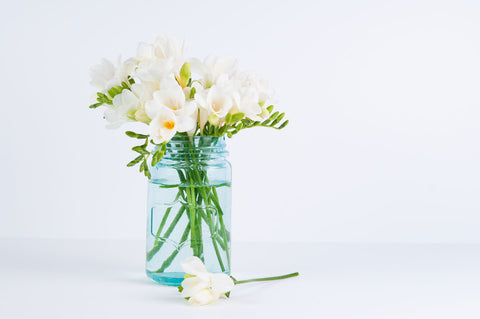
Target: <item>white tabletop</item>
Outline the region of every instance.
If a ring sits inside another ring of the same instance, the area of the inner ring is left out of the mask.
[[[230,298],[205,307],[190,306],[177,292],[175,287],[166,287],[156,284],[143,274],[144,245],[141,241],[59,240],[13,240],[0,240],[0,318],[117,318],[205,318],[243,318],[247,315],[253,318],[409,318],[480,318],[480,245],[350,244],[262,244],[246,243],[233,245],[233,274],[238,280],[259,276],[278,275],[299,270],[300,277],[275,282],[246,284],[235,287]]]

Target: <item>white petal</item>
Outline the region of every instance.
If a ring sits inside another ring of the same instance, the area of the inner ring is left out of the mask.
[[[195,256],[192,256],[181,262],[181,266],[184,272],[188,274],[195,275],[196,275],[207,272],[206,268],[202,262],[199,258]]]
[[[147,101],[145,105],[145,111],[147,114],[149,118],[154,119],[160,111],[162,107],[161,104],[154,100],[149,100],[151,101]]]
[[[176,123],[175,125],[172,129],[168,129],[163,126],[160,129],[161,135],[164,140],[165,141],[169,141],[174,137],[177,132],[177,127]]]
[[[102,59],[100,64],[94,66],[90,68],[91,83],[94,87],[100,90],[105,90],[107,82],[114,78],[116,70],[114,64],[110,61],[106,59]]]
[[[161,89],[153,94],[155,100],[166,107],[173,110],[178,110],[184,107],[185,101],[185,96],[181,87],[177,84],[174,86],[170,85],[164,85],[162,82],[160,85]]]
[[[152,45],[142,42],[140,43],[139,44],[137,50],[137,59],[141,61],[144,61],[150,59],[154,56],[154,49]]]
[[[191,66],[191,69],[192,73],[196,73],[203,76],[207,71],[205,66],[199,59],[195,58],[191,58],[189,62]]]
[[[216,273],[211,275],[211,287],[213,291],[219,293],[219,294],[224,293],[231,291],[234,286],[234,282],[233,281],[228,275],[221,273]]]
[[[199,305],[197,306],[205,305],[209,304],[219,299],[220,295],[210,289],[204,289],[199,291],[189,299],[189,303],[193,305]]]
[[[194,114],[197,109],[197,104],[193,101],[188,101],[190,102],[186,102],[183,108],[184,108],[184,114],[186,115],[190,115]]]
[[[215,70],[217,74],[224,73],[228,73],[226,74],[232,75],[237,71],[238,65],[238,64],[235,58],[231,56],[226,56],[219,58],[215,66]]]
[[[129,111],[137,108],[138,102],[138,98],[129,90],[122,90],[124,91],[120,94],[116,95],[113,99],[113,104],[118,111],[119,112],[124,112],[125,114]]]
[[[209,282],[198,277],[191,277],[183,280],[182,285],[183,289],[182,294],[183,297],[190,297],[194,295],[196,293],[201,290],[209,287]]]
[[[178,116],[177,119],[176,125],[177,131],[182,132],[187,132],[195,129],[196,127],[196,117],[194,118],[191,116]]]
[[[199,108],[199,124],[202,131],[205,125],[208,120],[210,113],[209,111],[203,108]]]

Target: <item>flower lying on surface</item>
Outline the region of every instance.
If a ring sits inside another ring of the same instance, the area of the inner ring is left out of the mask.
[[[197,256],[193,256],[181,262],[181,266],[186,274],[182,283],[178,289],[184,298],[188,299],[189,303],[193,305],[206,305],[218,300],[220,296],[224,295],[228,296],[234,285],[246,283],[250,282],[267,281],[290,278],[299,275],[298,272],[280,276],[259,278],[238,281],[223,273],[209,273],[201,260]]]
[[[227,275],[223,273],[208,273],[202,261],[197,257],[193,256],[180,263],[183,269],[187,273],[181,287],[183,297],[188,298],[189,303],[193,305],[204,305],[209,304],[217,300],[222,295],[229,292],[234,287],[234,281]]]

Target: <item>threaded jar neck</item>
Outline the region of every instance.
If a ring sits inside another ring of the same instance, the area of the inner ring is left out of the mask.
[[[194,159],[203,161],[206,160],[217,160],[227,157],[228,153],[226,150],[226,143],[224,137],[207,136],[195,136],[191,137],[185,136],[175,136],[170,140],[166,146],[166,151],[164,157],[167,160],[189,160]]]

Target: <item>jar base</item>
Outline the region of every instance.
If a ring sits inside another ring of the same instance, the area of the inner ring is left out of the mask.
[[[168,286],[180,286],[184,278],[185,273],[183,272],[169,272],[157,273],[151,272],[147,270],[146,273],[148,277],[160,284]]]

